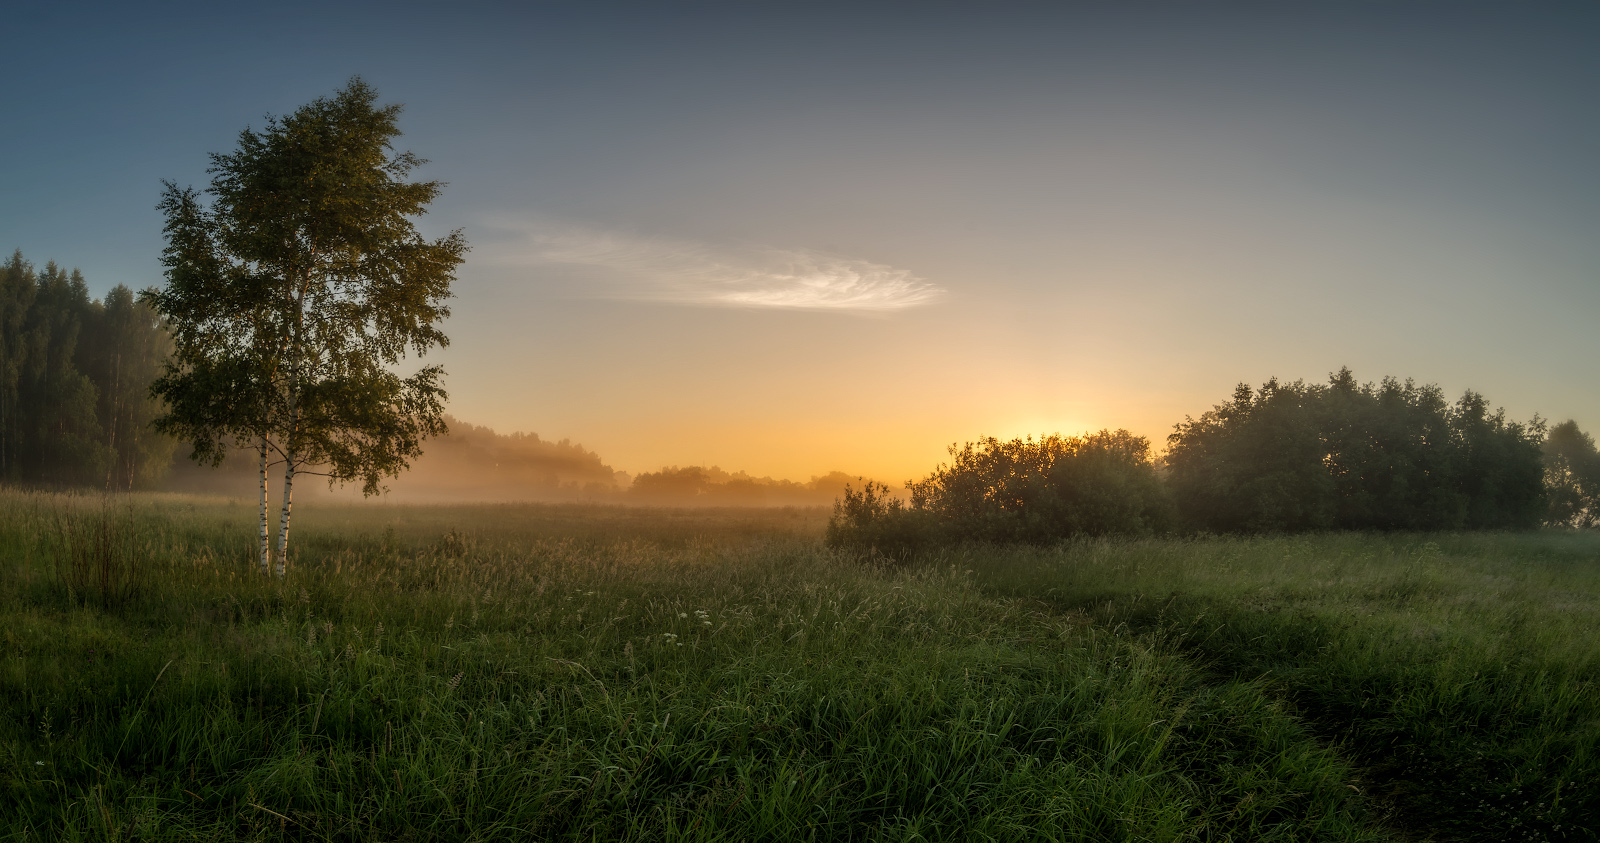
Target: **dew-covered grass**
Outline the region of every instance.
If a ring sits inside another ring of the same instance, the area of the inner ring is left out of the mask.
[[[1098,626],[1159,631],[1173,637],[1190,662],[1219,678],[1257,680],[1364,772],[1362,788],[1388,813],[1387,823],[1423,840],[1593,840],[1600,836],[1600,534],[1592,533],[1361,535],[1077,543],[1044,550],[970,551],[981,560],[985,593],[1035,596],[1061,612],[1080,611]]]
[[[825,510],[647,510],[597,506],[309,507],[296,514],[296,551],[287,580],[262,579],[250,566],[253,509],[247,503],[161,495],[107,500],[14,492],[0,495],[0,835],[19,840],[1311,840],[1513,839],[1497,829],[1577,840],[1593,838],[1596,713],[1594,686],[1600,545],[1590,536],[1325,536],[1290,539],[1093,542],[1048,549],[956,547],[898,566],[825,550]]]

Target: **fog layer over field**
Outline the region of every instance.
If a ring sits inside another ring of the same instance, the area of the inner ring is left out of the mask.
[[[750,475],[713,466],[670,466],[636,475],[614,469],[598,454],[568,440],[549,441],[534,433],[503,434],[446,416],[450,433],[432,440],[410,470],[387,482],[387,491],[375,501],[394,503],[480,502],[589,502],[687,506],[830,506],[849,483],[861,484],[859,477],[837,471],[802,482]],[[258,481],[254,453],[238,449],[217,470],[180,460],[162,487],[172,491],[247,496]],[[296,493],[352,501],[363,499],[356,487],[330,489],[324,484],[309,483]]]

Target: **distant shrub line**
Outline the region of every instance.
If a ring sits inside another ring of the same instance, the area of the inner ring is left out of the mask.
[[[921,481],[908,481],[909,502],[875,481],[845,488],[826,531],[829,546],[903,555],[941,544],[964,541],[1048,543],[1079,536],[1181,533],[1279,533],[1321,530],[1447,530],[1530,529],[1540,525],[1590,527],[1600,523],[1600,458],[1593,441],[1570,421],[1547,430],[1544,421],[1514,422],[1470,390],[1451,405],[1437,386],[1387,378],[1378,384],[1361,384],[1344,368],[1323,384],[1269,380],[1258,389],[1240,383],[1230,399],[1176,426],[1160,462],[1152,458],[1149,440],[1124,430],[1003,441],[990,437],[949,450],[952,459]]]

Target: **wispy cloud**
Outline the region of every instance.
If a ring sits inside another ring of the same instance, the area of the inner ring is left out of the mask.
[[[576,227],[501,224],[518,232],[520,242],[506,257],[518,264],[569,264],[606,270],[620,285],[611,294],[623,298],[712,306],[879,312],[895,311],[932,303],[945,291],[907,270],[863,260],[807,250],[758,248],[740,251],[660,238],[631,236]]]

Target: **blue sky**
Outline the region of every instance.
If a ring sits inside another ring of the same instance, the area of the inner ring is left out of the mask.
[[[836,468],[900,479],[927,471],[953,440],[1126,426],[1159,442],[1176,421],[1209,408],[1241,380],[1319,378],[1346,364],[1363,380],[1396,375],[1484,393],[1518,419],[1541,414],[1599,427],[1600,169],[1600,6],[1573,4],[410,4],[61,4],[8,11],[0,194],[0,247],[82,268],[95,290],[160,283],[160,180],[203,186],[208,153],[230,151],[240,131],[364,76],[386,100],[405,103],[403,145],[432,161],[421,174],[450,184],[421,226],[432,233],[462,227],[475,247],[459,277],[447,364],[454,413],[472,422],[583,442],[625,471],[701,462],[801,479]]]

